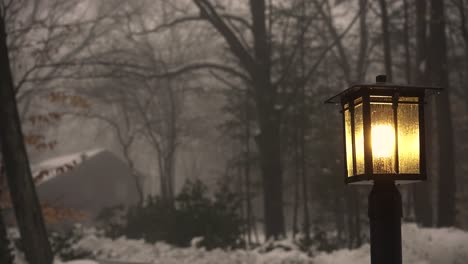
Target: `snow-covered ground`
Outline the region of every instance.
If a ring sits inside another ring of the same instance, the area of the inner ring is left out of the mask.
[[[94,230],[87,230],[85,235],[74,247],[84,249],[93,252],[97,261],[85,260],[65,262],[67,264],[81,264],[114,263],[98,261],[102,260],[119,261],[115,263],[125,263],[192,264],[232,264],[236,263],[255,264],[339,264],[370,264],[370,249],[368,244],[354,250],[343,249],[329,253],[317,252],[311,257],[297,250],[290,250],[278,249],[265,253],[258,249],[252,250],[234,250],[228,251],[219,249],[208,251],[201,248],[176,248],[164,243],[149,244],[141,240],[131,240],[123,238],[113,240],[98,236]],[[413,224],[404,224],[402,228],[403,244],[403,263],[420,264],[468,264],[468,232],[452,228],[435,229],[431,228],[420,228]],[[18,264],[23,264],[25,261],[17,261]],[[282,242],[290,245],[289,241]]]
[[[99,236],[94,230],[85,230],[85,236],[73,247],[87,250],[93,252],[96,260],[78,260],[66,262],[57,261],[57,264],[94,264],[125,263],[190,264],[233,264],[237,263],[254,264],[364,264],[370,263],[370,249],[368,244],[354,250],[342,249],[329,253],[317,252],[311,257],[298,250],[291,250],[277,249],[264,253],[261,249],[247,250],[233,250],[229,251],[219,249],[208,251],[201,248],[176,248],[164,243],[147,244],[142,240],[133,240],[122,238],[113,240]],[[468,264],[468,232],[452,228],[437,229],[433,228],[420,228],[413,224],[404,224],[402,228],[403,244],[403,263],[420,264]],[[16,264],[25,264],[22,254],[18,253]],[[291,245],[291,241],[284,241],[281,243]]]

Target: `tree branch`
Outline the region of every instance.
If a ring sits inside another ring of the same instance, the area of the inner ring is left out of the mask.
[[[138,35],[142,35],[150,33],[157,33],[163,30],[189,22],[198,22],[206,20],[198,14],[195,15],[190,15],[172,20],[172,21],[158,25],[155,27],[151,29],[138,31],[139,32],[133,32],[130,34]],[[219,14],[219,16],[227,20],[234,22],[236,22],[247,28],[251,29],[251,26],[249,22],[243,18],[232,14],[226,13],[222,13],[224,14]]]
[[[240,61],[246,71],[248,71],[251,76],[255,74],[254,66],[255,62],[254,58],[250,55],[247,48],[240,42],[238,38],[235,34],[223,20],[221,16],[217,12],[211,3],[207,0],[193,0],[199,9],[201,18],[207,19],[216,29],[224,38],[231,50],[236,56]]]

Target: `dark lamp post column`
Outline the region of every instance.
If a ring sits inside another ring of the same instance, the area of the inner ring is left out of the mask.
[[[401,196],[393,181],[375,181],[369,196],[369,203],[368,214],[370,222],[371,257],[371,264],[402,264],[402,258],[401,231],[402,203]]]

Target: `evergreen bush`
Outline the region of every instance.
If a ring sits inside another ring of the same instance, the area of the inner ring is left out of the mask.
[[[194,238],[202,238],[197,245],[208,249],[217,248],[235,248],[243,245],[242,235],[244,226],[244,222],[238,213],[241,200],[240,196],[229,189],[227,185],[220,185],[214,196],[210,197],[207,187],[199,180],[192,181],[187,180],[180,193],[175,199],[174,203],[169,203],[157,196],[149,198],[143,206],[137,206],[129,209],[124,224],[116,225],[115,221],[111,223],[110,219],[114,219],[111,212],[103,212],[101,220],[110,223],[105,230],[106,235],[113,238],[120,236],[136,239],[144,239],[148,242],[164,241],[176,246],[189,247]]]
[[[88,258],[93,256],[92,252],[81,249],[74,246],[83,236],[82,230],[80,226],[75,226],[73,229],[62,232],[54,232],[49,235],[49,239],[53,254],[61,260],[64,261],[70,261],[72,260]]]

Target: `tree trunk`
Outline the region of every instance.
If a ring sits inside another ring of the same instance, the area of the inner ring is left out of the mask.
[[[279,239],[285,236],[283,207],[282,170],[280,125],[279,112],[275,109],[276,101],[276,91],[271,82],[271,64],[269,38],[267,34],[265,12],[266,11],[265,0],[250,0],[250,6],[252,17],[252,21],[254,44],[254,57],[256,62],[251,75],[256,93],[256,104],[261,132],[258,138],[263,185],[264,197],[264,210],[265,234],[267,238]]]
[[[355,235],[355,230],[353,222],[355,218],[355,213],[356,213],[353,206],[353,191],[352,186],[347,190],[346,191],[346,203],[347,211],[348,241],[348,248],[351,249],[354,247],[354,242],[356,238]]]
[[[428,181],[423,183],[415,184],[413,188],[413,192],[414,210],[416,222],[425,227],[429,227],[432,226],[432,205],[430,191],[431,186],[430,182],[435,175],[432,170],[432,163],[433,158],[431,154],[434,150],[432,142],[432,135],[431,131],[432,123],[432,106],[428,105],[425,109],[426,121],[426,135],[427,153],[426,153]],[[427,85],[428,81],[426,77],[426,69],[428,62],[427,44],[426,19],[427,7],[426,0],[416,0],[416,51],[416,57],[414,67],[415,84],[420,85]]]
[[[405,57],[405,76],[406,81],[408,84],[412,83],[411,68],[410,44],[409,27],[409,16],[408,18],[409,12],[409,7],[408,0],[403,0],[404,16],[404,31],[403,35],[404,41],[404,47],[405,53],[404,51]]]
[[[379,0],[379,2],[381,10],[381,17],[382,37],[383,41],[384,59],[385,69],[388,82],[392,82],[392,66],[391,47],[389,29],[389,20],[387,12],[387,5],[386,0]]]
[[[365,68],[367,56],[368,42],[368,37],[367,22],[366,24],[367,18],[367,0],[359,0],[359,6],[360,14],[359,19],[360,23],[359,27],[360,33],[360,42],[359,53],[356,70],[356,77],[358,82],[364,82],[366,69]]]
[[[305,88],[307,84],[303,83],[300,88],[301,93],[300,112],[301,113],[300,120],[300,145],[301,169],[303,204],[303,220],[304,242],[305,246],[309,247],[311,242],[310,231],[309,199],[308,191],[309,193],[309,187],[307,173],[306,146],[306,133],[308,120],[307,113],[307,108],[306,95]],[[305,43],[304,34],[300,34],[300,39],[301,45],[300,47],[301,79],[305,79],[306,70],[305,59]],[[302,18],[300,22],[301,27],[305,28],[306,26],[304,20],[306,16],[306,12],[307,8],[305,0],[302,0]]]
[[[405,72],[405,80],[407,84],[412,84],[411,73],[412,69],[411,65],[410,44],[409,20],[409,7],[408,0],[403,0],[404,22],[403,36],[404,42]],[[404,205],[403,218],[408,219],[412,214],[412,207],[413,189],[411,185],[408,185],[401,189],[404,190],[406,195],[403,201]]]
[[[463,39],[465,48],[464,52],[465,58],[465,63],[464,86],[468,85],[468,31],[466,17],[465,6],[465,2],[467,1],[462,0],[458,0],[458,5],[460,20],[460,30],[462,34]],[[466,109],[468,109],[468,89],[465,89],[465,101]]]
[[[22,240],[25,247],[25,254],[29,263],[40,264],[52,264],[53,257],[43,219],[41,209],[36,192],[32,177],[23,137],[14,91],[9,59],[5,29],[4,17],[0,15],[0,125],[0,138],[2,149],[4,163],[10,191]]]
[[[431,0],[431,26],[430,30],[431,36],[431,51],[430,70],[431,84],[441,86],[446,89],[440,96],[436,98],[436,117],[438,132],[439,161],[438,182],[438,220],[437,225],[440,227],[454,226],[456,217],[455,205],[456,191],[456,180],[454,168],[454,153],[453,126],[450,108],[449,91],[449,85],[447,59],[447,53],[445,27],[444,0]]]
[[[294,172],[294,192],[293,211],[292,228],[293,236],[293,240],[295,240],[296,234],[299,232],[298,227],[298,216],[300,196],[300,172],[299,170],[300,166],[299,139],[299,134],[298,130],[299,124],[298,125],[299,120],[297,110],[295,107],[294,116],[295,120],[293,130],[293,145],[294,157],[293,161],[294,165],[293,164]]]
[[[250,188],[251,183],[250,176],[250,140],[251,136],[250,125],[250,120],[249,109],[250,111],[249,103],[248,90],[246,90],[244,101],[245,121],[245,134],[244,145],[245,149],[244,156],[244,166],[245,188],[245,199],[246,211],[247,233],[247,242],[249,249],[252,243],[252,215],[251,217],[252,209]]]
[[[305,237],[304,238],[304,245],[309,246],[311,242],[310,231],[310,226],[309,203],[309,197],[308,193],[309,191],[309,187],[307,175],[306,153],[305,144],[306,146],[305,134],[306,126],[305,128],[306,122],[306,109],[304,100],[303,99],[302,114],[302,124],[300,129],[301,131],[301,136],[300,140],[301,144],[300,146],[301,160],[301,172],[303,204],[303,229]],[[301,96],[305,97],[305,93]]]
[[[13,257],[11,253],[10,244],[7,233],[7,229],[4,220],[2,210],[0,207],[0,263],[5,264],[13,264]],[[3,197],[2,193],[4,190],[3,180],[5,176],[2,163],[0,163],[0,197]],[[0,152],[0,161],[2,161],[1,154]]]
[[[10,242],[7,235],[7,231],[6,226],[4,222],[2,213],[0,208],[0,263],[5,264],[13,264],[13,257],[11,253],[10,244]]]
[[[359,55],[357,63],[356,71],[356,75],[359,81],[363,81],[365,77],[365,68],[367,57],[366,57],[368,46],[368,33],[366,21],[367,21],[368,0],[359,0],[360,16],[360,44]],[[352,231],[353,235],[351,237],[352,240],[350,241],[351,245],[355,242],[354,246],[359,246],[362,244],[361,229],[361,210],[360,210],[363,205],[360,195],[359,189],[355,188],[351,191],[352,204],[353,206],[353,219],[349,221],[352,223]]]
[[[348,208],[348,229],[349,233],[348,242],[348,248],[356,248],[362,244],[361,233],[361,223],[360,219],[361,219],[360,207],[359,190],[355,188],[357,187],[353,187],[348,190],[347,204]]]
[[[167,155],[165,161],[166,170],[167,188],[168,199],[172,208],[174,206],[175,188],[175,168],[177,144],[178,135],[177,122],[177,111],[176,96],[173,89],[174,89],[173,85],[169,81],[168,86],[169,108],[170,113],[169,128],[168,134],[167,136],[168,140]]]
[[[337,238],[340,245],[343,241],[344,223],[345,221],[344,216],[344,212],[343,203],[339,195],[334,195],[333,198],[334,204],[333,208],[334,210],[335,222],[337,233]]]
[[[280,124],[279,113],[275,109],[277,98],[277,88],[272,85],[271,74],[271,59],[270,42],[266,26],[266,9],[265,0],[250,0],[249,5],[252,18],[253,54],[244,45],[217,12],[210,0],[193,0],[200,12],[201,17],[209,21],[224,38],[234,56],[238,59],[241,66],[248,74],[251,80],[260,132],[256,139],[260,156],[260,166],[262,175],[265,231],[266,238],[278,239],[285,236],[283,205],[282,173]]]
[[[260,155],[260,159],[264,192],[263,201],[264,199],[264,210],[265,232],[267,238],[279,239],[285,235],[284,224],[282,189],[282,174],[280,150],[279,141],[280,143],[280,127],[276,118],[264,118],[270,120],[265,120],[261,121],[261,128],[262,132],[258,138],[258,143]],[[273,107],[271,107],[270,114],[264,113],[264,116],[274,116]]]
[[[142,207],[145,201],[144,193],[140,178],[132,160],[130,157],[129,149],[129,145],[125,144],[124,143],[123,151],[123,155],[131,171],[131,175],[134,181],[135,187],[138,194],[138,205]]]
[[[355,247],[358,247],[362,245],[361,230],[361,212],[360,208],[361,202],[359,189],[355,188],[357,189],[354,189],[354,196],[353,200],[355,212],[354,225],[355,240],[356,239]]]

